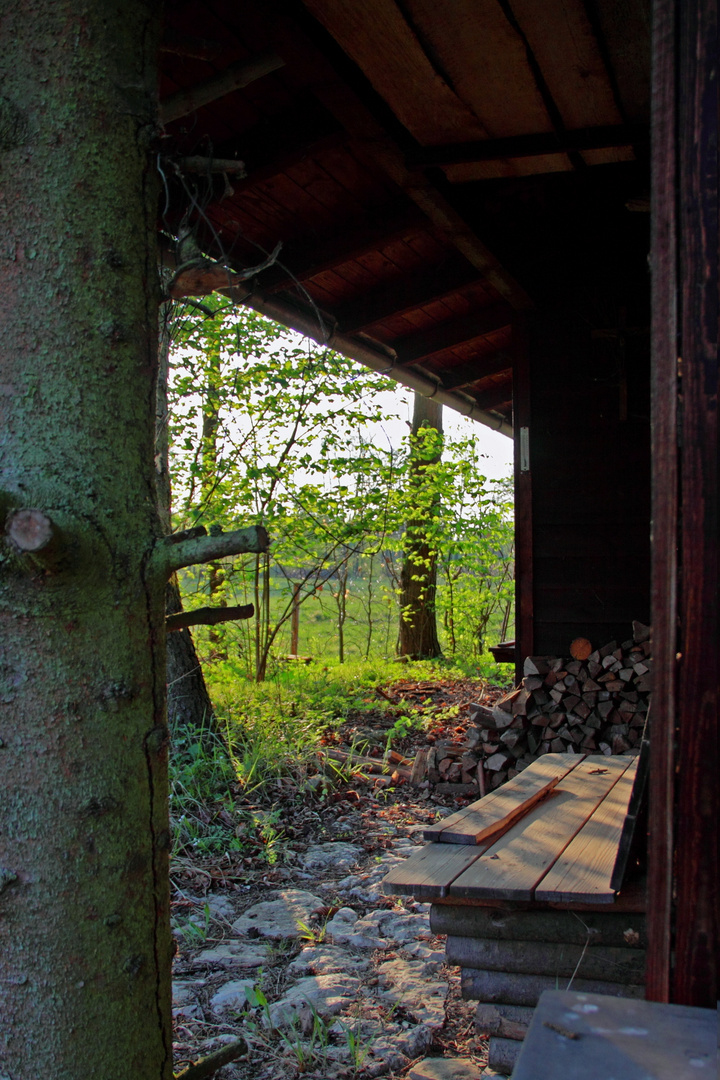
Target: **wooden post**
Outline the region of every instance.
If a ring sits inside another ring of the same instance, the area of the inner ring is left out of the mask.
[[[532,478],[530,454],[531,418],[530,390],[531,386],[527,327],[524,318],[517,317],[513,325],[513,408],[515,496],[515,554],[516,684],[522,680],[524,658],[534,653],[533,600],[533,537]]]

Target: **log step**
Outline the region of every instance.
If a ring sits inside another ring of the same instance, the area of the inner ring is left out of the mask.
[[[535,1007],[543,990],[565,989],[568,981],[554,976],[510,973],[463,968],[461,972],[462,998],[494,1004],[509,1004]],[[644,987],[638,984],[624,984],[602,980],[576,979],[572,983],[572,988],[580,992],[599,993],[611,996],[643,999]]]

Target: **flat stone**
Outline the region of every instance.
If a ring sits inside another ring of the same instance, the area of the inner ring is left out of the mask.
[[[225,919],[229,920],[235,917],[235,906],[228,896],[221,894],[210,894],[205,899],[203,905],[208,907],[211,917],[218,919]]]
[[[379,996],[390,1004],[400,1005],[418,1021],[432,1028],[441,1028],[445,1021],[445,1009],[444,1005],[448,990],[447,982],[428,979],[423,973],[424,961],[405,961],[401,959],[385,961],[378,969],[379,983],[384,987]]]
[[[407,1075],[412,1080],[477,1080],[481,1076],[485,1075],[478,1066],[468,1059],[452,1058],[427,1058],[411,1067]]]
[[[250,908],[233,923],[233,930],[239,934],[247,933],[250,928],[257,930],[260,936],[275,940],[297,938],[301,932],[297,923],[309,924],[313,911],[325,905],[321,898],[304,890],[289,889],[280,891],[275,900],[262,902]]]
[[[323,945],[307,947],[294,959],[287,969],[288,974],[293,977],[308,975],[323,975],[338,972],[365,972],[369,967],[369,961],[364,958],[355,956],[336,946]]]
[[[248,1003],[246,991],[252,989],[255,981],[251,979],[244,979],[229,982],[223,985],[213,996],[209,1001],[213,1011],[220,1012],[229,1010],[240,1011],[247,1007]]]
[[[331,935],[351,933],[358,920],[358,915],[351,907],[342,907],[337,911],[333,917],[326,925],[326,933]]]
[[[301,859],[302,866],[307,870],[325,869],[340,870],[348,870],[364,857],[365,853],[361,847],[345,842],[338,841],[311,846]]]
[[[323,1020],[339,1013],[357,993],[360,987],[360,980],[353,976],[340,972],[331,974],[312,976],[301,979],[287,991],[283,998],[269,1006],[270,1020],[273,1027],[289,1027],[298,1023],[304,1010],[311,1006]]]
[[[196,957],[196,962],[226,969],[233,968],[258,968],[267,963],[269,958],[269,950],[267,944],[253,944],[242,941],[231,941],[203,951]]]

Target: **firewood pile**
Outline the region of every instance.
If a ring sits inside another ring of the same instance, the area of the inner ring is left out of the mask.
[[[643,624],[633,622],[633,637],[619,645],[614,640],[597,649],[584,637],[572,642],[569,657],[536,656],[525,659],[523,680],[519,686],[499,699],[492,709],[479,704],[470,706],[470,724],[464,742],[442,741],[417,753],[410,776],[411,782],[437,794],[476,797],[500,786],[545,753],[585,753],[622,754],[639,747],[646,720],[652,680],[651,629]]]

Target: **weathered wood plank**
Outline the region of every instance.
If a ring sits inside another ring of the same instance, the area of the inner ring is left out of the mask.
[[[615,891],[610,884],[637,772],[638,759],[635,758],[587,822],[546,875],[536,890],[535,899],[557,901],[576,900],[613,902]]]
[[[473,803],[462,810],[425,829],[423,835],[425,839],[457,844],[477,844],[494,834],[508,828],[548,794],[583,758],[574,754],[546,754],[496,791]]]
[[[715,1010],[661,1004],[644,1001],[624,1001],[591,993],[553,991],[542,996],[513,1072],[514,1080],[587,1080],[599,1077],[621,1077],[625,1080],[684,1080],[691,1077],[716,1075],[717,1053],[716,1045],[717,1015]],[[562,1031],[574,1032],[575,1038],[566,1037]]]
[[[463,937],[492,939],[498,941],[529,941],[554,942],[593,947],[601,945],[623,948],[647,948],[646,919],[643,914],[629,914],[583,912],[580,916],[573,911],[543,910],[518,910],[469,905],[436,904],[431,906],[430,923],[432,933]]]
[[[545,975],[567,979],[575,974],[584,979],[600,979],[623,983],[640,983],[644,982],[645,950],[598,946],[590,949],[578,944],[550,943],[539,941],[510,942],[451,936],[447,938],[446,953],[448,961],[466,968],[534,975]]]
[[[450,895],[470,898],[477,897],[523,900],[533,899],[536,887],[547,872],[630,764],[633,758],[589,756],[557,785],[550,795],[495,843],[452,883]]]
[[[555,976],[483,971],[478,969],[462,968],[461,973],[462,998],[490,1003],[502,1003],[534,1007],[544,991],[557,989],[558,981]],[[572,985],[578,992],[603,994],[625,998],[644,998],[644,989],[643,985],[615,983],[603,980],[574,979]]]
[[[633,844],[639,813],[644,808],[649,770],[650,750],[649,740],[644,736],[641,745],[640,752],[632,794],[628,807],[626,816],[610,881],[610,887],[615,891],[621,888],[624,878]]]
[[[438,844],[429,844],[423,849],[392,869],[382,882],[384,893],[392,895],[412,895],[419,899],[430,899],[446,896],[451,882],[472,864],[485,850],[484,846],[470,848],[461,846]]]

